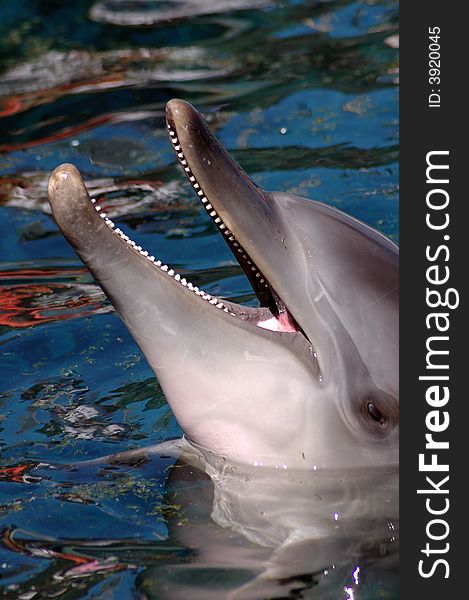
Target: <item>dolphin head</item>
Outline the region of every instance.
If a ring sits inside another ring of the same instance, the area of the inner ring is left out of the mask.
[[[209,296],[134,243],[93,205],[77,170],[71,165],[61,165],[52,174],[49,185],[50,203],[59,227],[98,281],[132,334],[159,379],[172,410],[187,436],[195,443],[238,461],[279,467],[316,468],[320,466],[383,465],[397,462],[398,432],[398,249],[390,240],[368,226],[326,205],[288,194],[261,190],[252,182],[211,133],[201,115],[189,104],[181,100],[170,100],[166,112],[169,136],[190,183],[249,279],[259,299],[259,308],[246,307]]]

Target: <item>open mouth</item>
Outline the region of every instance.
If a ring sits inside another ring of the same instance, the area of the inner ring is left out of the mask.
[[[215,297],[200,289],[160,260],[137,244],[108,218],[93,198],[92,201],[96,210],[107,225],[124,241],[143,257],[151,262],[168,276],[194,294],[228,315],[242,320],[247,323],[272,331],[293,333],[298,332],[304,335],[285,305],[255,263],[220,217],[210,199],[204,192],[192,171],[179,142],[174,125],[168,120],[168,133],[179,161],[188,179],[208,214],[216,225],[250,282],[259,302],[259,307],[247,307]]]

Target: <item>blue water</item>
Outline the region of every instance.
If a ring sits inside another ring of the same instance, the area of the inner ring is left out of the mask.
[[[34,597],[97,598],[173,597],[154,590],[159,576],[171,590],[172,565],[192,561],[190,551],[172,535],[166,461],[101,474],[97,467],[86,471],[44,467],[66,465],[178,437],[181,432],[144,357],[90,275],[58,231],[48,208],[46,191],[49,172],[62,162],[74,162],[117,226],[212,295],[255,305],[255,296],[231,254],[184,179],[166,135],[163,106],[171,97],[182,97],[197,106],[226,147],[261,188],[292,192],[339,207],[398,240],[398,145],[397,2],[291,0],[255,2],[153,2],[18,0],[0,4],[0,338],[2,357],[0,368],[0,514],[4,538],[0,550],[1,583],[8,598],[36,592]],[[359,598],[397,598],[396,583],[376,580],[360,592]],[[109,549],[93,546],[92,540],[108,540]],[[340,582],[335,598],[349,598]],[[85,573],[69,571],[84,564],[92,567]]]

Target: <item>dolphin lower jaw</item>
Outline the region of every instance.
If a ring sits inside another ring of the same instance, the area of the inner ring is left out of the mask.
[[[104,288],[106,288],[106,267],[110,271],[120,254],[128,255],[132,261],[141,260],[141,264],[148,263],[146,273],[151,276],[153,266],[153,274],[178,284],[186,291],[232,317],[236,317],[248,326],[255,326],[275,332],[295,332],[299,330],[286,315],[285,311],[277,313],[279,318],[266,306],[255,307],[247,307],[215,297],[194,285],[186,278],[133,240],[110,219],[95,200],[89,197],[80,175],[74,166],[66,164],[57,168],[52,174],[49,184],[49,194],[51,198],[53,214],[64,234]],[[255,267],[229,231],[225,228],[230,234],[232,247],[241,251],[234,253],[241,265],[243,260],[254,271]],[[255,289],[268,289],[268,283],[256,269],[255,280],[258,284]],[[102,252],[103,246],[112,247],[120,251],[109,256]],[[119,303],[119,296],[106,289],[114,304]],[[80,203],[67,203],[68,196],[80,197]],[[224,226],[218,218],[221,232]]]

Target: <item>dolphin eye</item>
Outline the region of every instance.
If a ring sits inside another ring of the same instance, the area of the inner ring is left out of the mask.
[[[377,407],[374,403],[369,401],[366,406],[368,414],[375,422],[382,426],[386,426],[386,419],[385,417]]]
[[[398,427],[399,421],[399,403],[397,398],[379,389],[376,389],[361,397],[359,407],[361,427],[363,427],[373,436],[377,439],[383,439],[389,435]]]

